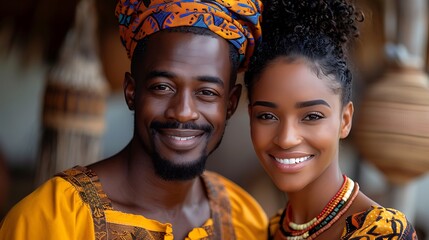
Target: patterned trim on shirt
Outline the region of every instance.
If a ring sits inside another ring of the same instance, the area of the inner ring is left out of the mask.
[[[127,239],[151,239],[159,240],[164,239],[166,232],[157,232],[138,227],[106,222],[105,210],[113,210],[111,202],[107,195],[103,192],[101,184],[97,175],[87,167],[77,166],[56,175],[70,182],[76,188],[83,202],[87,203],[91,210],[94,225],[95,239],[99,240],[116,239],[126,240]],[[227,192],[223,184],[217,174],[208,172],[201,175],[206,187],[210,203],[211,213],[211,217],[213,220],[213,225],[205,226],[200,227],[207,231],[208,237],[200,240],[222,240],[235,239],[235,234],[232,222],[231,208]]]

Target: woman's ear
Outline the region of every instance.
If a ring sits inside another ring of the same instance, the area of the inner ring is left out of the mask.
[[[354,111],[354,107],[352,102],[348,102],[346,106],[343,107],[342,114],[341,126],[340,133],[340,139],[342,139],[346,138],[349,134],[351,130],[352,124],[352,120]]]
[[[130,73],[128,72],[125,73],[125,78],[123,84],[124,95],[126,103],[130,111],[135,109],[135,96],[136,84],[134,79]]]

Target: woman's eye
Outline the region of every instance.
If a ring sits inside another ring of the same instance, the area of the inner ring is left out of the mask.
[[[278,118],[272,114],[268,113],[263,113],[265,114],[261,114],[257,116],[258,119],[267,120],[278,120]]]
[[[316,112],[318,113],[314,112],[316,113],[311,113],[306,115],[303,120],[306,121],[312,121],[319,120],[324,118],[324,115],[320,113]]]

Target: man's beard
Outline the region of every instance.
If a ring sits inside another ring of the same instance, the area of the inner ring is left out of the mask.
[[[201,153],[199,158],[187,163],[181,164],[174,163],[162,157],[160,153],[154,145],[153,148],[150,152],[151,152],[151,158],[156,174],[161,178],[168,181],[174,181],[176,180],[181,181],[190,180],[195,178],[199,176],[204,172],[207,159],[210,154],[220,145],[223,134],[223,132],[220,140],[217,142],[215,148],[208,153],[206,148],[204,148]],[[212,136],[213,131],[213,127],[209,125],[200,126],[192,122],[188,123],[170,122],[162,123],[158,121],[151,123],[150,127],[153,138],[155,133],[160,129],[172,128],[189,129],[196,129],[203,130],[207,136],[205,142],[206,140],[206,146],[207,148],[207,142]]]
[[[193,161],[188,163],[182,164],[177,164],[165,159],[161,157],[160,153],[155,149],[153,150],[151,158],[156,174],[161,178],[168,181],[174,181],[176,180],[181,181],[190,180],[202,174],[205,169],[206,159],[207,161],[208,156],[206,153],[202,153],[199,159]]]

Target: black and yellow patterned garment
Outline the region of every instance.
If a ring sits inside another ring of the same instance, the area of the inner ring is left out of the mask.
[[[174,240],[174,226],[170,223],[165,223],[139,215],[119,211],[114,209],[110,199],[103,191],[101,183],[96,173],[85,167],[76,167],[66,171],[51,179],[21,201],[11,209],[7,216],[0,224],[0,239],[26,240],[31,239],[58,240],[154,240]],[[257,240],[266,238],[268,221],[262,209],[252,197],[232,182],[215,173],[206,171],[201,177],[206,186],[211,210],[211,216],[203,225],[192,228],[184,240],[217,240],[236,239]]]
[[[345,228],[341,239],[347,240],[358,239],[366,239],[370,240],[374,239],[411,240],[417,239],[416,233],[412,225],[407,220],[403,213],[394,209],[374,206],[364,212],[357,213],[347,218]]]
[[[346,225],[340,240],[383,240],[387,239],[392,240],[416,240],[418,239],[415,231],[412,225],[408,221],[403,213],[395,209],[373,206],[366,211],[354,214],[346,219]],[[270,239],[278,229],[280,219],[282,211],[278,213],[278,214],[271,218],[269,230]]]

